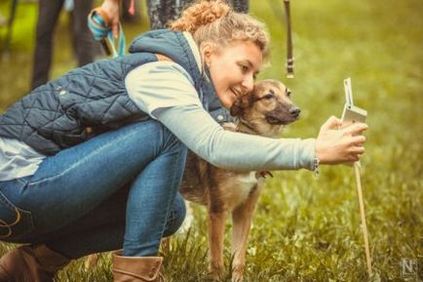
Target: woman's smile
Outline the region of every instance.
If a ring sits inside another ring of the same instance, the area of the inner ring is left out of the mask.
[[[255,77],[259,71],[262,64],[263,58],[260,48],[254,43],[250,41],[235,41],[228,45],[205,53],[204,52],[205,62],[209,69],[211,78],[218,97],[225,108],[230,108],[237,99],[245,93],[253,90]]]

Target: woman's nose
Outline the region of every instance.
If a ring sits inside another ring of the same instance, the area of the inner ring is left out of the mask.
[[[242,85],[245,89],[248,92],[252,91],[254,87],[254,77],[252,75],[248,75],[243,81]]]

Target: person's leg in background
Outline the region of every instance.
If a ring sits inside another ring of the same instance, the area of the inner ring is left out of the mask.
[[[147,3],[148,13],[150,24],[151,29],[159,29],[166,28],[168,22],[177,19],[180,15],[184,7],[188,6],[190,4],[195,0],[148,0]]]
[[[74,4],[71,21],[72,29],[72,40],[75,53],[76,57],[78,61],[78,66],[82,66],[86,64],[90,63],[94,61],[95,57],[100,51],[100,47],[98,43],[94,40],[92,35],[88,28],[87,22],[87,18],[92,8],[93,0],[73,0]]]
[[[49,74],[51,65],[53,50],[52,42],[54,30],[61,10],[64,2],[64,0],[39,0],[38,19],[36,29],[36,42],[33,61],[33,68],[31,86],[31,90],[47,82],[49,78]]]
[[[194,0],[148,0],[147,3],[148,13],[150,24],[151,29],[159,29],[166,28],[168,23],[178,18],[183,10],[185,8],[194,2]],[[236,12],[248,13],[249,7],[248,0],[230,0],[229,2]]]
[[[248,13],[249,11],[249,0],[231,0],[232,6],[233,7],[235,11],[243,13]]]

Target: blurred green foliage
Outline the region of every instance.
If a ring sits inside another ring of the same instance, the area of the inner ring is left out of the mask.
[[[289,80],[284,78],[285,50],[285,30],[282,0],[262,1],[251,1],[251,13],[267,23],[273,40],[271,66],[265,69],[259,77],[282,79],[294,92],[294,100],[302,109],[302,119],[285,131],[284,136],[305,138],[316,135],[321,124],[331,115],[340,116],[344,99],[342,79],[352,77],[355,103],[369,112],[366,151],[362,161],[364,168],[362,179],[374,272],[373,281],[403,281],[400,264],[403,259],[411,259],[419,262],[419,278],[423,280],[423,171],[422,160],[423,120],[420,115],[423,104],[422,92],[423,86],[423,0],[325,1],[291,0],[296,78]],[[319,179],[307,171],[279,172],[269,180],[258,205],[248,249],[246,281],[366,281],[367,277],[358,205],[352,168],[344,166],[333,167],[322,167]],[[28,91],[31,66],[36,7],[33,3],[19,6],[14,29],[11,54],[2,56],[0,64],[0,112]],[[195,223],[189,233],[179,235],[171,243],[171,252],[166,252],[165,273],[170,281],[201,281],[207,278],[207,249],[205,213],[203,208],[195,207]],[[111,279],[109,254],[104,254],[95,270],[85,271],[80,260],[60,272],[60,281],[106,281]],[[67,28],[67,19],[64,15],[56,33],[53,78],[74,67]],[[141,24],[124,25],[128,40],[148,27],[145,16]],[[229,235],[226,239],[226,263],[230,268]],[[0,2],[0,12],[7,14],[7,0]],[[3,251],[9,249],[11,245],[3,245]],[[0,29],[0,36],[4,34],[4,29]]]

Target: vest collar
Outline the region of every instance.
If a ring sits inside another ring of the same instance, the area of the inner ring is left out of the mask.
[[[203,73],[203,68],[202,64],[201,55],[198,47],[192,36],[189,32],[183,32],[183,36],[184,36],[188,43],[195,60],[197,64],[198,68],[201,73]]]

